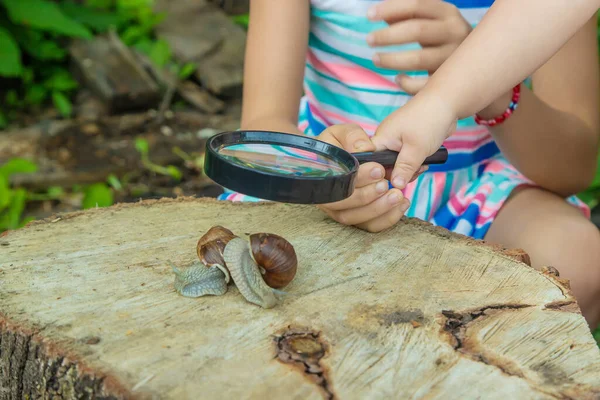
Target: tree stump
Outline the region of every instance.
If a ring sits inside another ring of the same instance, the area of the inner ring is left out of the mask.
[[[333,222],[313,207],[272,203],[238,204],[207,199],[157,200],[69,214],[34,223],[0,238],[0,399],[74,398],[264,399],[268,398],[335,399],[408,399],[600,399],[600,353],[566,283],[550,267],[541,272],[526,265],[527,255],[486,245],[412,219],[405,219],[388,231],[374,235]],[[233,285],[223,296],[186,298],[174,291],[172,270],[167,260],[181,267],[196,261],[196,241],[213,225],[224,225],[240,236],[261,231],[281,235],[295,247],[299,263],[296,277],[288,286],[282,303],[268,310],[247,302]]]

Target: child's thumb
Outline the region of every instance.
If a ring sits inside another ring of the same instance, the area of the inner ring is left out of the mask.
[[[423,164],[424,161],[427,156],[426,152],[417,146],[411,145],[407,143],[404,143],[401,148],[396,161],[391,177],[391,182],[393,186],[399,189],[404,189],[408,183]]]

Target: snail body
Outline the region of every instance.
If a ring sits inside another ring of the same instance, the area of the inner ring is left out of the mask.
[[[186,297],[198,297],[208,295],[221,295],[227,293],[227,284],[229,280],[229,275],[228,271],[224,271],[216,266],[207,268],[204,264],[198,263],[194,263],[188,268],[182,271],[173,265],[172,266],[175,276],[175,280],[174,285],[177,292]]]
[[[226,293],[228,284],[231,279],[247,301],[265,308],[273,308],[279,301],[276,294],[284,293],[277,289],[285,287],[294,279],[297,269],[297,257],[293,246],[281,236],[267,233],[257,233],[249,235],[248,240],[242,239],[226,228],[217,225],[208,230],[197,242],[196,251],[201,263],[196,263],[183,272],[173,267],[175,274],[175,288],[181,294],[188,297],[196,297],[213,294],[220,295]]]
[[[225,248],[224,256],[233,280],[241,294],[250,302],[258,305],[264,308],[272,308],[279,302],[272,288],[266,284],[256,262],[255,262],[250,253],[248,243],[240,238],[233,238]]]

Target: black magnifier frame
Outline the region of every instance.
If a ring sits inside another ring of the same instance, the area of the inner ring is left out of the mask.
[[[209,178],[224,188],[260,199],[286,203],[305,204],[322,204],[340,201],[350,196],[354,189],[354,182],[360,164],[368,162],[376,162],[387,168],[394,166],[398,153],[390,150],[372,152],[350,153],[338,147],[311,137],[271,131],[249,130],[221,132],[208,139],[206,145],[204,171]],[[218,152],[225,147],[240,144],[265,144],[296,148],[302,150],[312,152],[335,161],[347,168],[348,172],[326,176],[304,176],[279,174],[255,169],[229,161],[229,160]],[[448,151],[442,146],[438,151],[426,159],[423,164],[442,164],[447,161]]]

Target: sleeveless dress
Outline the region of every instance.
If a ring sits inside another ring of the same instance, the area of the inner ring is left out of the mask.
[[[420,44],[408,44],[374,49],[367,46],[366,35],[370,32],[386,27],[384,22],[371,22],[366,17],[367,9],[379,0],[311,0],[311,24],[304,82],[304,96],[301,101],[298,126],[306,135],[315,136],[331,125],[345,123],[357,123],[370,135],[374,134],[378,124],[392,112],[406,103],[411,98],[393,82],[397,71],[379,68],[371,62],[373,53],[383,51],[402,51],[420,49]],[[407,186],[403,193],[412,203],[405,216],[418,218],[452,231],[478,239],[483,239],[495,217],[512,191],[521,185],[536,185],[516,170],[501,153],[487,127],[476,125],[473,117],[458,121],[457,131],[443,143],[449,153],[448,161],[443,165],[430,166],[429,170]],[[472,27],[478,23],[494,0],[451,0]],[[262,201],[256,198],[226,190],[218,199],[234,201]],[[590,210],[576,195],[565,199],[589,218]],[[427,71],[399,71],[412,76],[427,76]]]

